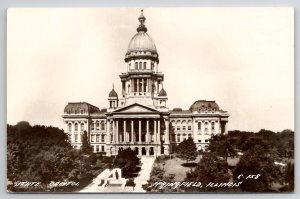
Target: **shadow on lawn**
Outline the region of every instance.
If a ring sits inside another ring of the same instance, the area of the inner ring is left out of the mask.
[[[197,165],[197,163],[193,162],[189,162],[191,163],[184,163],[180,165],[184,167],[190,167],[188,168],[192,167],[196,167]]]

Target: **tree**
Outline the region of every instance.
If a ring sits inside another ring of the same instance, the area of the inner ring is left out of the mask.
[[[197,149],[195,144],[192,138],[190,136],[188,139],[183,141],[178,145],[177,149],[177,153],[179,157],[180,158],[187,161],[187,162],[195,160],[197,156]]]
[[[92,146],[90,145],[89,138],[86,131],[85,130],[82,136],[82,140],[81,151],[85,154],[91,154],[92,152]]]
[[[123,175],[128,175],[131,173],[135,172],[139,163],[139,159],[134,151],[129,148],[128,148],[124,150],[120,150],[118,154],[114,160],[114,167],[121,168],[122,170]]]
[[[211,137],[209,147],[208,145],[208,150],[209,150],[213,153],[214,153],[218,156],[223,157],[227,162],[227,158],[230,156],[234,156],[236,155],[236,151],[233,148],[231,144],[228,140],[228,135],[221,134],[217,134],[217,135]]]
[[[234,171],[234,179],[238,179],[241,174],[245,177],[251,175],[255,175],[260,174],[259,178],[255,179],[245,179],[241,185],[242,191],[253,192],[267,192],[272,191],[271,187],[273,182],[277,182],[280,181],[281,174],[280,170],[274,163],[274,158],[268,153],[264,151],[263,147],[259,145],[255,145],[254,147],[249,149],[241,158]]]
[[[185,181],[192,182],[200,182],[204,185],[203,188],[199,189],[198,187],[189,187],[185,188],[185,190],[190,192],[194,191],[198,192],[201,191],[224,191],[229,188],[215,187],[206,186],[211,182],[214,183],[225,183],[229,181],[230,177],[228,165],[227,161],[223,159],[219,159],[215,154],[211,153],[205,153],[202,158],[197,165],[194,171],[190,172],[187,172],[187,176],[185,180]]]

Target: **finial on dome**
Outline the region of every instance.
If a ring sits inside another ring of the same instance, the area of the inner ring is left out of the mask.
[[[142,32],[147,32],[147,29],[145,25],[144,24],[146,19],[143,14],[143,9],[141,9],[141,14],[139,18],[138,19],[140,23],[137,29],[138,32],[144,31]]]

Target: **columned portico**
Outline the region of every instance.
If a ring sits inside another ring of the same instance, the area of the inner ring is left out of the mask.
[[[113,141],[111,142],[108,137],[107,144],[110,144],[110,147],[114,149],[114,154],[110,155],[116,155],[119,148],[125,149],[129,147],[135,150],[139,156],[145,155],[146,156],[157,155],[161,155],[161,150],[164,146],[163,145],[169,144],[169,132],[168,128],[161,130],[162,126],[170,125],[163,119],[167,116],[163,116],[161,112],[139,104],[134,104],[112,112],[108,115],[112,122]],[[161,132],[164,132],[164,142],[162,142],[161,137]],[[108,130],[110,125],[107,125]],[[161,125],[163,121],[165,124]]]

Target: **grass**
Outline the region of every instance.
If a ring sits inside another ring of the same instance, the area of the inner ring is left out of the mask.
[[[175,174],[175,180],[178,181],[184,181],[184,180],[186,177],[186,172],[191,170],[191,168],[182,166],[182,164],[184,164],[187,162],[179,158],[175,157],[174,158],[167,160],[166,161],[164,165],[165,173],[164,177],[165,176],[169,176],[171,174]],[[198,163],[201,158],[201,156],[198,156],[194,162],[197,163]]]
[[[233,158],[229,157],[227,158],[227,162],[229,166],[236,166],[240,159],[240,157],[238,156]]]

